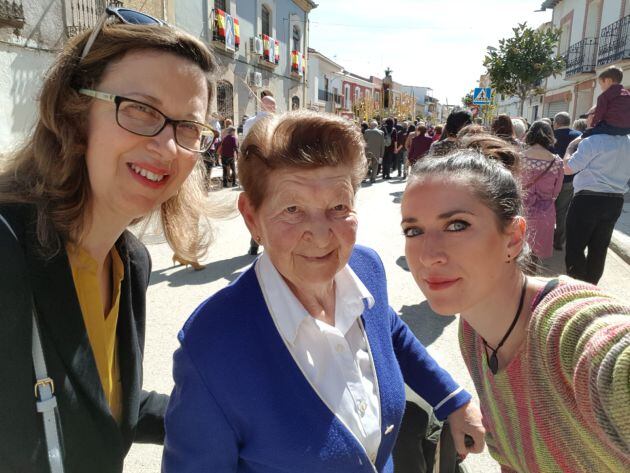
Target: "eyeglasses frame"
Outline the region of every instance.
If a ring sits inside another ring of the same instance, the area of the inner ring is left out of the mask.
[[[193,120],[176,120],[169,117],[155,107],[147,103],[126,97],[107,93],[92,89],[82,88],[78,90],[80,94],[108,102],[116,103],[116,122],[118,126],[127,131],[138,136],[153,137],[158,135],[163,131],[166,126],[170,124],[173,128],[174,139],[178,146],[188,151],[196,153],[203,153],[211,147],[212,141],[203,149],[198,150],[189,148],[179,143],[177,136],[177,126],[182,123],[192,123],[202,127],[202,134],[218,136],[219,132],[209,125],[204,123]],[[128,129],[121,124],[118,117],[119,107],[123,101],[127,101],[137,103],[150,108],[159,113],[164,119],[163,125],[155,132],[151,134],[145,134],[136,132]]]

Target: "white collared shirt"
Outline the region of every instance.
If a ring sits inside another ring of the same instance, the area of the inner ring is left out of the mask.
[[[360,318],[365,308],[365,303],[372,308],[375,299],[347,264],[335,277],[335,327],[331,326],[311,316],[292,292],[267,255],[263,253],[255,265],[256,274],[272,318],[287,347],[301,371],[322,400],[364,447],[369,458],[374,464],[381,440],[380,423],[380,404],[378,386],[369,345]]]

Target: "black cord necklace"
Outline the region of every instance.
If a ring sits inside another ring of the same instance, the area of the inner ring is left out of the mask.
[[[523,306],[526,289],[527,279],[525,276],[523,283],[518,308],[511,324],[509,328],[496,348],[489,346],[485,339],[481,337],[483,342],[488,364],[491,371],[495,376],[498,371],[498,362],[497,353],[512,332],[517,322]],[[492,350],[492,355],[488,356],[488,349]]]

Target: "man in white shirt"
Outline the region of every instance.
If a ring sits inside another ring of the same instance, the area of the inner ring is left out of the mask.
[[[265,95],[261,100],[261,110],[254,116],[247,119],[243,125],[243,129],[242,140],[244,141],[249,131],[253,125],[255,123],[262,118],[276,112],[276,103],[274,98],[270,95]]]
[[[624,196],[629,189],[628,182],[630,178],[630,135],[615,136],[602,134],[587,137],[580,142],[576,152],[565,159],[565,175],[577,174],[573,181],[574,195],[568,211],[566,223],[566,253],[565,258],[567,275],[596,285],[603,273],[607,250],[616,222],[621,214],[624,202]],[[587,256],[583,254],[587,248]]]

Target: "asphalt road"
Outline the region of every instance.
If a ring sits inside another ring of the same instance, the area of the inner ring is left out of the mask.
[[[249,245],[249,235],[240,217],[215,222],[215,242],[206,259],[207,269],[198,272],[171,264],[172,252],[160,237],[148,232],[143,238],[153,258],[153,269],[147,300],[147,329],[144,364],[144,388],[169,393],[173,386],[171,373],[173,352],[178,346],[176,334],[195,307],[205,299],[232,281],[253,262],[254,257],[246,255]],[[392,306],[410,326],[436,359],[470,392],[474,390],[458,349],[456,317],[441,317],[432,312],[406,268],[403,237],[400,228],[400,199],[405,183],[394,179],[362,188],[358,194],[359,229],[358,243],[377,249],[387,270],[390,301]],[[125,473],[159,472],[162,447],[136,444],[132,448],[125,463]],[[630,285],[630,267],[609,250],[605,273],[599,284],[621,297],[627,296],[627,289]],[[471,473],[498,473],[500,469],[487,452],[470,456],[465,463]],[[211,197],[222,202],[235,201],[239,188],[218,191]],[[550,263],[550,273],[563,272],[563,255],[557,252]]]

